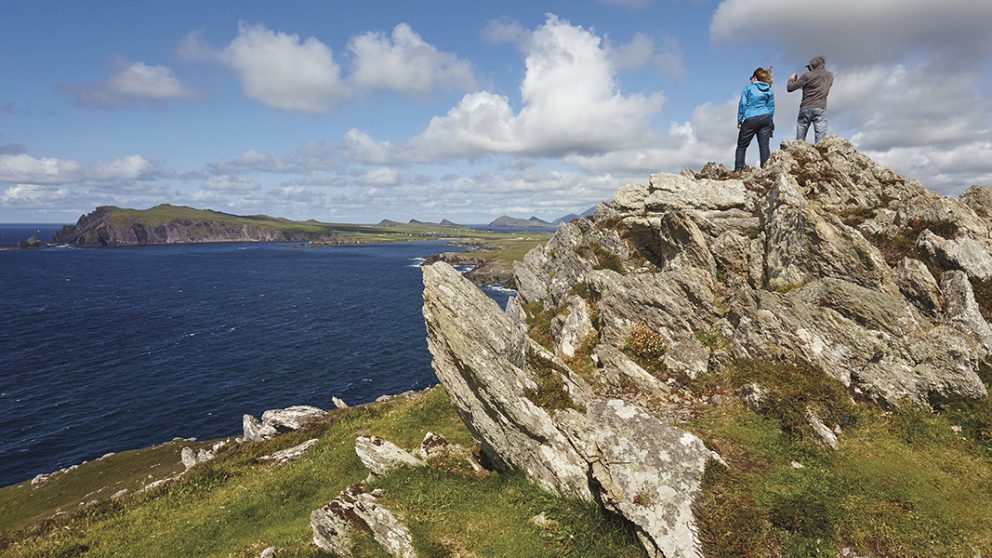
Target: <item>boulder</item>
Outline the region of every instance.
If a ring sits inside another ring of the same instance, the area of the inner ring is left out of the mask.
[[[624,220],[623,224],[629,230],[633,243],[646,258],[664,271],[677,270],[687,267],[695,267],[715,274],[715,262],[708,245],[707,239],[695,222],[684,213],[677,211],[668,211],[660,217],[633,217]]]
[[[598,370],[601,380],[633,398],[644,395],[656,398],[666,398],[672,390],[667,384],[643,369],[614,346],[604,344],[596,347],[596,354],[598,358],[600,367]]]
[[[273,426],[263,424],[253,416],[247,414],[243,416],[243,439],[246,441],[259,441],[268,439],[279,433]]]
[[[299,405],[280,409],[268,410],[263,413],[260,421],[265,425],[271,426],[279,432],[285,432],[297,430],[306,424],[313,421],[326,416],[326,411],[312,406]]]
[[[626,518],[634,524],[649,556],[664,558],[702,558],[692,506],[701,491],[702,478],[707,463],[716,456],[694,435],[660,421],[638,407],[620,400],[595,400],[588,407],[589,437],[587,443],[591,465],[591,475],[600,487],[600,498],[604,506]]]
[[[184,466],[187,470],[193,467],[197,464],[197,459],[195,454],[193,450],[188,447],[183,447],[181,453],[181,461]]]
[[[826,424],[825,425],[811,409],[807,408],[806,411],[807,420],[816,435],[822,443],[831,449],[836,451],[839,447],[839,443],[836,434]]]
[[[355,450],[360,460],[374,475],[381,476],[388,474],[391,470],[404,466],[419,467],[426,463],[391,442],[375,436],[361,436],[356,439]]]
[[[792,176],[782,176],[766,196],[764,216],[765,250],[765,288],[771,290],[787,290],[820,278],[832,277],[847,280],[869,288],[897,291],[891,279],[891,272],[881,254],[855,229],[846,225],[836,216],[818,211],[804,196]]]
[[[295,460],[303,455],[307,451],[318,443],[319,439],[310,439],[298,445],[266,455],[259,457],[259,461],[271,461],[280,464]]]
[[[378,503],[376,491],[367,492],[363,485],[353,485],[346,488],[329,504],[312,512],[310,520],[314,544],[319,548],[343,557],[352,557],[352,529],[362,524],[367,527],[386,553],[397,558],[416,558],[416,553],[413,544],[411,531],[388,509]]]

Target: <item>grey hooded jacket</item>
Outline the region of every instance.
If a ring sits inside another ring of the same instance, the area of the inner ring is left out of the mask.
[[[817,56],[810,60],[805,73],[796,80],[787,82],[787,91],[792,92],[801,88],[803,93],[800,109],[818,108],[826,110],[827,106],[827,97],[833,82],[834,74],[826,70],[826,59],[822,56]]]

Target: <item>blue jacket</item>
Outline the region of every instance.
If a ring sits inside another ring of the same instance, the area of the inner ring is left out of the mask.
[[[737,122],[739,123],[748,118],[764,115],[774,115],[774,94],[770,84],[763,82],[757,81],[750,84],[742,90],[739,103]]]

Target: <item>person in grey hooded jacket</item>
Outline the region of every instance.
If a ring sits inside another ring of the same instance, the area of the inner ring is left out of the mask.
[[[826,59],[822,56],[815,56],[806,67],[808,71],[801,76],[793,73],[787,84],[787,91],[792,92],[801,88],[803,92],[797,123],[797,139],[805,141],[810,124],[814,126],[815,140],[816,144],[827,135],[827,121],[825,116],[827,108],[827,97],[833,83],[834,74],[826,70]]]

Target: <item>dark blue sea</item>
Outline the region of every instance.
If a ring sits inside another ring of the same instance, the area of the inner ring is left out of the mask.
[[[240,433],[242,415],[300,403],[329,408],[331,395],[353,404],[435,384],[421,311],[422,280],[417,258],[453,248],[440,241],[335,247],[302,247],[298,244],[250,243],[117,248],[0,250],[0,487],[114,451],[151,445],[177,437],[213,438]],[[489,288],[487,292],[503,306],[509,293]]]

